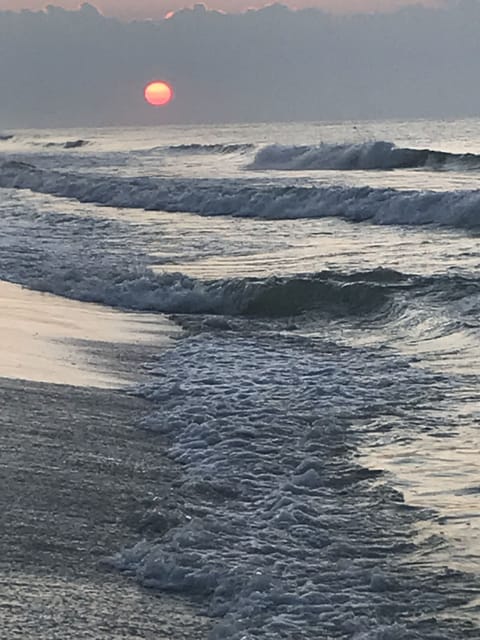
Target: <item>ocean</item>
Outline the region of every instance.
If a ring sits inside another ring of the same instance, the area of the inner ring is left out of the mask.
[[[135,427],[150,434],[149,446],[164,453],[179,469],[168,497],[146,492],[141,532],[124,547],[111,546],[109,565],[154,594],[171,593],[196,603],[213,624],[208,637],[218,640],[297,640],[327,638],[366,640],[456,640],[480,637],[480,274],[480,120],[271,124],[65,130],[18,130],[0,134],[0,279],[39,291],[134,312],[165,314],[183,330],[168,349],[151,347],[142,366],[142,382],[124,389],[125,396],[146,399],[149,409]]]

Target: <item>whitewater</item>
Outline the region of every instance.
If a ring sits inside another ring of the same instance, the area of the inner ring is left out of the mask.
[[[142,383],[125,389],[125,402],[136,397],[148,401],[149,411],[135,426],[177,466],[178,474],[167,499],[145,491],[144,512],[138,515],[138,534],[122,547],[112,547],[104,563],[153,593],[172,593],[192,603],[213,622],[208,637],[217,640],[257,640],[333,638],[359,640],[454,640],[480,637],[480,465],[478,454],[480,419],[480,120],[444,121],[232,125],[115,129],[0,131],[0,279],[36,290],[128,311],[168,315],[183,331],[167,349],[151,347],[141,366]]]

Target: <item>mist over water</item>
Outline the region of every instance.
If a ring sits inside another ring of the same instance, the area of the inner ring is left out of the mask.
[[[111,549],[110,564],[147,587],[194,598],[215,622],[211,638],[329,638],[453,640],[478,637],[480,562],[477,447],[479,422],[480,304],[479,263],[480,196],[478,191],[480,122],[472,120],[455,122],[398,122],[76,130],[7,131],[0,142],[0,277],[39,290],[134,311],[168,313],[185,331],[166,353],[151,352],[147,366],[149,380],[134,392],[150,401],[151,411],[138,426],[161,440],[182,472],[169,499],[146,496],[141,532],[125,549]]]

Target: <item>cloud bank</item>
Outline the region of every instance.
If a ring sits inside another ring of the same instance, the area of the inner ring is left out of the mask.
[[[162,19],[169,11],[176,11],[187,6],[193,7],[195,3],[184,0],[96,0],[96,6],[105,15],[129,20],[136,19]],[[296,8],[316,8],[337,13],[375,11],[391,11],[407,5],[420,4],[432,6],[438,5],[445,0],[285,0],[283,4]],[[209,0],[205,3],[210,9],[222,10],[228,12],[241,12],[253,7],[260,8],[273,2],[266,0]],[[0,0],[0,10],[42,9],[49,4],[48,0]],[[59,0],[56,4],[68,9],[77,9],[82,2],[78,0]]]
[[[477,0],[465,0],[440,9],[412,7],[393,13],[335,17],[314,9],[296,11],[277,5],[238,15],[207,11],[202,7],[178,12],[173,18],[156,23],[146,22],[125,23],[101,15],[90,5],[84,5],[80,11],[69,11],[52,7],[44,12],[0,13],[0,130],[17,127],[214,122],[236,122],[290,120],[328,120],[397,117],[439,117],[474,116],[480,113],[480,87],[478,79],[480,4]],[[155,109],[143,103],[143,86],[153,78],[163,78],[173,83],[176,99],[167,107]]]

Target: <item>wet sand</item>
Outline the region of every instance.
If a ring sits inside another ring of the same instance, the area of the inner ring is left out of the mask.
[[[182,472],[165,456],[162,438],[137,428],[138,419],[148,410],[148,402],[116,389],[85,386],[88,381],[114,385],[120,380],[115,373],[123,368],[122,378],[127,378],[128,363],[132,372],[144,354],[142,344],[134,341],[108,350],[104,342],[85,343],[82,335],[82,346],[91,345],[90,356],[99,365],[103,359],[104,374],[85,365],[80,366],[76,386],[0,377],[0,626],[2,639],[21,639],[145,638],[190,640],[205,638],[211,622],[200,614],[199,606],[186,600],[141,590],[133,579],[113,571],[103,560],[123,546],[141,539],[143,515],[153,502],[167,504],[175,500],[174,486]],[[49,338],[40,341],[49,353],[47,372],[64,375],[74,351],[61,345],[62,358],[55,358],[49,347]],[[4,339],[0,357],[0,372],[5,375],[5,343]],[[41,326],[30,317],[27,324],[30,329],[41,331]],[[56,329],[46,321],[44,333],[55,334]],[[29,335],[20,319],[13,333],[21,327],[25,336]],[[28,378],[27,356],[22,368]],[[38,376],[38,366],[30,377]],[[48,296],[50,306],[56,302]]]
[[[0,281],[0,377],[15,378],[80,386],[91,386],[109,388],[122,386],[138,374],[133,367],[123,367],[118,363],[113,367],[104,356],[116,349],[118,361],[128,359],[128,353],[153,344],[167,346],[170,339],[181,332],[176,326],[161,315],[122,312],[95,304],[88,304],[26,289],[21,286]]]

